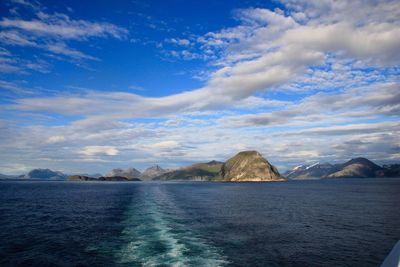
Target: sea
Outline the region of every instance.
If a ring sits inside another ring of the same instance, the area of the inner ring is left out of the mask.
[[[363,266],[379,266],[400,238],[400,178],[376,179],[345,179],[252,183],[186,182],[79,182],[57,181],[0,181],[0,266],[233,266]]]

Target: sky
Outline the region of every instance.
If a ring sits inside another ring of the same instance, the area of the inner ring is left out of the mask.
[[[0,173],[21,174],[35,168],[48,168],[68,173],[104,173],[114,168],[134,167],[140,170],[155,164],[170,168],[214,160],[225,160],[243,150],[257,150],[282,172],[298,165],[319,162],[340,163],[355,157],[366,157],[380,164],[400,162],[400,64],[400,1],[345,0],[341,1],[316,0],[250,1],[185,1],[181,0],[153,1],[83,1],[5,0],[0,2]]]

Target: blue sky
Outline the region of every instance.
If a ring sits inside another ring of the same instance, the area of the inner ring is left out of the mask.
[[[141,170],[155,163],[170,168],[213,159],[224,160],[243,149],[256,149],[282,170],[301,164],[310,164],[318,161],[341,162],[357,156],[367,157],[382,164],[398,162],[400,158],[399,124],[400,99],[399,82],[400,20],[400,5],[395,1],[313,1],[302,2],[294,1],[97,1],[93,3],[78,1],[45,1],[8,0],[0,2],[0,173],[23,173],[33,168],[46,167],[70,173],[85,172],[103,172],[116,167],[135,167]]]

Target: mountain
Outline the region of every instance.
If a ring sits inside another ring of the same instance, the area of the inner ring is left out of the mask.
[[[400,164],[393,164],[389,165],[383,165],[382,170],[378,171],[378,176],[383,177],[400,177]]]
[[[125,170],[121,169],[114,169],[112,170],[103,177],[124,177],[128,179],[139,178],[141,173],[137,170],[134,168],[129,168]]]
[[[378,173],[384,169],[371,161],[365,158],[359,158],[355,158],[341,165],[340,169],[328,175],[327,174],[327,178],[341,178],[345,177],[350,178],[367,178],[378,177]]]
[[[318,163],[313,164],[308,166],[302,165],[296,167],[291,170],[286,172],[285,176],[290,179],[312,179],[324,177],[337,170],[339,166],[326,163],[322,163],[322,164],[318,162]]]
[[[62,180],[67,179],[67,175],[66,175],[61,172],[57,171],[53,171],[49,169],[33,169],[27,174],[21,177],[21,178],[30,179],[45,179],[58,180]]]
[[[156,177],[164,174],[170,171],[162,168],[158,165],[156,165],[148,168],[143,172],[140,175],[140,179],[143,180],[151,180]]]
[[[243,151],[231,158],[223,164],[221,168],[220,175],[223,181],[234,181],[238,182],[247,181],[280,181],[286,179],[280,175],[277,169],[268,162],[259,152],[255,151]]]
[[[214,160],[206,163],[201,163],[195,164],[175,170],[170,171],[156,177],[152,180],[192,180],[203,181],[218,180],[219,172],[223,163],[218,161]]]
[[[342,164],[336,164],[334,165],[327,163],[322,164],[318,163],[308,166],[300,165],[289,171],[284,174],[290,179],[301,179],[324,178],[365,178],[388,177],[400,177],[400,164],[386,165],[382,167],[365,158],[359,157],[350,160]]]
[[[21,178],[20,175],[11,175],[1,174],[0,172],[0,179],[16,179]]]

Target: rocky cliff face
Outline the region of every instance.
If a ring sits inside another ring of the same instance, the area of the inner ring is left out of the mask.
[[[221,168],[220,175],[223,181],[232,181],[236,182],[245,181],[281,181],[286,179],[280,175],[277,169],[268,162],[261,154],[256,151],[243,151],[231,158],[223,164]]]
[[[151,180],[156,177],[164,174],[168,172],[169,171],[162,168],[158,165],[156,165],[151,167],[150,167],[145,170],[145,171],[140,174],[140,179],[143,180]]]

